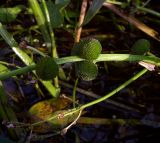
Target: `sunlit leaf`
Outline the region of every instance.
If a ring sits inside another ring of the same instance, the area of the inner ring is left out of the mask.
[[[89,8],[84,19],[83,25],[86,25],[96,14],[102,6],[105,1],[106,0],[93,0],[92,4]]]
[[[41,101],[37,103],[36,103],[32,106],[31,107],[29,110],[29,113],[34,116],[37,116],[37,118],[42,119],[48,118],[47,117],[48,115],[58,110],[64,109],[67,106],[71,103],[68,99],[59,97],[58,99],[53,98],[48,100]]]
[[[43,101],[41,101],[35,104],[30,108],[28,112],[29,112],[30,118],[32,123],[34,123],[40,121],[46,121],[46,122],[39,125],[35,127],[34,126],[34,131],[37,132],[48,132],[55,128],[60,128],[64,126],[70,122],[73,121],[75,116],[72,118],[68,116],[69,117],[63,117],[64,113],[68,112],[66,111],[68,110],[62,110],[65,108],[72,102],[70,101],[65,98],[59,98],[57,99],[51,99]],[[48,119],[52,118],[54,116],[58,115],[62,117],[57,117],[52,119],[48,121]]]
[[[8,72],[9,70],[7,67],[1,64],[0,65],[0,74],[2,74]]]
[[[17,15],[21,12],[22,8],[22,6],[16,6],[12,8],[0,8],[0,22],[3,22],[8,23],[13,21],[16,20]]]

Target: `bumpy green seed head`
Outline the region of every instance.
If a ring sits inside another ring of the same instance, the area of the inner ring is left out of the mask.
[[[81,61],[83,62],[79,62],[75,63],[75,65],[76,75],[86,81],[89,81],[95,79],[98,73],[98,69],[96,65],[97,64],[92,63],[94,62],[86,61]]]
[[[38,76],[39,77],[43,80],[50,80],[57,76],[58,74],[59,69],[57,64],[56,63],[53,58],[49,57],[45,57],[41,59],[37,64],[36,69],[36,73]]]
[[[142,55],[150,51],[150,42],[148,40],[144,39],[140,39],[138,40],[134,43],[134,44],[131,49],[131,51],[133,54]]]
[[[84,39],[79,42],[80,43],[75,44],[75,46],[72,51],[72,55],[76,55],[84,59],[91,61],[97,59],[100,54],[102,50],[102,47],[99,41],[95,39],[91,38],[93,39]]]

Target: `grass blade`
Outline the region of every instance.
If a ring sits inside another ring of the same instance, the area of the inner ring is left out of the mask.
[[[93,0],[93,2],[91,6],[89,8],[89,10],[88,10],[84,19],[83,25],[86,25],[96,14],[103,5],[103,2],[104,4],[105,0]]]
[[[47,26],[47,21],[46,23],[45,17],[42,11],[38,2],[36,1],[38,0],[29,0],[29,3],[32,9],[34,15],[36,19],[38,25],[42,33],[44,39],[50,52],[51,52],[51,41]]]
[[[20,49],[19,48],[17,43],[14,39],[2,25],[0,22],[0,34],[12,49],[23,62],[27,65],[33,65],[35,64],[33,60],[23,51]],[[57,89],[53,86],[51,81],[46,81],[40,80],[42,83],[53,97],[56,97],[58,93]],[[35,72],[34,73],[35,75]]]

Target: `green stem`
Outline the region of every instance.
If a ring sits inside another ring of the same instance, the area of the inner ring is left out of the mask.
[[[0,65],[1,64],[8,66],[11,66],[19,68],[22,68],[14,64],[2,61],[0,61]]]
[[[105,96],[93,101],[83,105],[80,107],[74,108],[70,110],[66,111],[68,110],[62,111],[62,113],[59,113],[63,115],[63,119],[64,118],[68,116],[72,116],[71,115],[85,109],[86,108],[87,108],[103,101],[107,99],[115,94],[121,90],[134,81],[140,77],[148,71],[147,69],[144,69],[138,73],[131,78],[127,81],[112,91],[106,95]],[[43,123],[48,121],[52,121],[58,117],[57,113],[56,115],[53,116],[43,121],[41,121],[31,124],[31,126],[36,126]]]
[[[56,114],[49,118],[48,119],[37,122],[34,123],[29,126],[36,126],[45,122],[54,120],[54,119],[58,118],[58,117],[61,113],[63,115],[63,119],[64,118],[78,112],[82,109],[78,107],[76,108],[75,108],[68,110],[63,111],[57,115],[58,114]]]
[[[18,75],[26,72],[29,72],[35,69],[36,65],[31,65],[29,66],[28,66],[21,68],[11,71],[8,72],[4,74],[0,74],[0,80],[4,80],[12,76]]]
[[[44,57],[48,56],[39,50],[33,47],[29,46],[27,46],[27,49],[29,49],[36,53],[37,53],[42,56]]]
[[[155,16],[160,17],[160,13],[151,9],[139,6],[137,6],[137,9],[151,14]]]
[[[98,99],[88,103],[82,106],[81,105],[81,109],[83,109],[91,106],[101,102],[107,99],[115,94],[121,90],[134,81],[140,77],[148,71],[147,69],[144,69],[138,73],[127,81],[112,91],[106,95]]]
[[[52,52],[52,57],[57,58],[58,58],[57,48],[56,47],[56,43],[53,30],[52,29],[51,21],[50,18],[49,13],[45,0],[40,0],[42,1],[42,5],[44,9],[46,18],[47,26],[48,24],[49,33],[51,38]],[[65,73],[64,72],[62,68],[60,66],[59,69],[60,67],[59,74],[60,78],[65,79],[66,79]],[[57,88],[59,87],[58,78],[59,77],[55,77],[54,79],[54,83]]]
[[[95,62],[108,61],[128,61],[133,62],[142,61],[153,64],[157,66],[160,66],[160,58],[153,56],[146,56],[138,55],[122,54],[101,54]],[[28,72],[35,69],[36,66],[35,65],[31,65],[31,69],[30,66],[25,67],[21,68],[21,70],[17,72],[16,73],[16,69],[14,72],[12,71],[8,73],[1,74],[0,75],[0,80],[4,80],[6,78],[17,75],[18,74],[22,74],[26,72]],[[55,59],[55,60],[57,64],[63,64],[67,63],[71,62],[77,62],[85,60],[77,56],[71,56],[67,57],[59,58]],[[7,74],[7,76],[5,75]]]
[[[48,27],[51,39],[52,47],[52,56],[55,58],[59,57],[58,56],[55,42],[54,33],[52,29],[52,24],[51,26],[50,18],[47,6],[45,0],[40,0],[42,1],[42,5],[44,9],[45,14]]]
[[[102,54],[98,57],[99,58],[95,60],[95,62],[108,61],[126,61],[133,62],[142,61],[147,62],[153,64],[157,66],[160,66],[160,58],[153,56],[147,56],[139,55],[123,54]]]
[[[33,60],[22,50],[18,47],[18,43],[15,40],[11,34],[9,34],[9,32],[5,29],[1,23],[0,24],[0,34],[6,42],[12,49],[16,54],[25,64],[29,66],[29,65],[33,65],[35,64]],[[40,80],[41,82],[49,92],[51,95],[55,97],[58,94],[57,89],[52,83],[51,81],[46,81]],[[0,75],[0,78],[1,76],[3,80],[5,78],[2,76],[6,76],[4,75]],[[20,74],[24,73],[25,71],[26,70],[21,70],[24,71],[20,73],[19,71],[19,75]],[[33,73],[35,74],[34,70]],[[10,75],[12,75],[11,73]]]
[[[78,81],[80,79],[77,78],[75,82],[75,84],[73,90],[73,106],[75,109],[76,97],[76,92]]]

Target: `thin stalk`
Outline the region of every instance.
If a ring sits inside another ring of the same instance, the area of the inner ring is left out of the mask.
[[[134,81],[140,77],[148,71],[147,69],[144,69],[138,73],[131,78],[129,80],[122,84],[118,87],[106,95],[98,99],[93,101],[81,106],[81,109],[84,109],[88,107],[92,106],[105,100],[109,98],[121,90]]]
[[[56,47],[54,35],[51,24],[48,10],[45,0],[42,0],[42,5],[44,9],[45,14],[48,27],[51,39],[52,51],[52,57],[57,58],[58,56]],[[54,79],[54,83],[56,87],[59,87],[58,78],[59,77],[55,77]]]
[[[98,99],[83,105],[81,107],[73,108],[69,110],[62,111],[61,113],[57,114],[56,114],[53,116],[45,120],[33,123],[34,124],[27,124],[24,126],[29,126],[31,127],[36,126],[49,121],[53,121],[54,119],[59,118],[57,117],[61,114],[62,114],[64,119],[65,117],[73,115],[75,113],[81,112],[83,109],[84,111],[84,109],[99,103],[107,99],[115,94],[127,86],[131,83],[136,80],[140,77],[147,72],[147,69],[144,69],[138,73],[131,78],[127,81],[112,91],[106,95]]]
[[[101,54],[98,58],[98,59],[93,62],[111,61],[124,61],[135,62],[142,61],[153,64],[157,66],[160,66],[160,58],[153,56],[144,56],[138,55],[122,54]],[[3,80],[12,76],[14,76],[18,74],[16,73],[20,74],[24,74],[22,73],[28,72],[32,70],[35,70],[36,65],[31,65],[31,69],[30,66],[24,67],[22,67],[20,71],[16,72],[16,70],[14,70],[14,74],[12,70],[9,75],[8,73],[0,74],[0,80]],[[83,61],[85,60],[77,56],[68,56],[70,57],[66,57],[55,59],[56,63],[60,65],[61,64],[69,63],[69,62],[73,63],[76,62]],[[5,75],[7,74],[7,76]]]
[[[52,51],[52,57],[57,58],[58,58],[57,48],[56,47],[56,43],[53,30],[52,29],[51,21],[50,18],[47,6],[45,0],[42,0],[42,5],[44,9],[45,12],[46,20],[48,27],[51,39]],[[66,77],[65,73],[61,67],[60,66],[59,75],[62,79],[66,79]],[[55,77],[54,79],[54,83],[56,87],[59,87],[58,78],[59,77]]]
[[[81,5],[81,9],[79,19],[79,21],[76,27],[75,32],[75,36],[74,40],[75,38],[74,42],[77,43],[79,42],[81,36],[82,26],[81,26],[83,23],[86,12],[87,6],[87,0],[83,0]]]
[[[48,56],[39,50],[33,47],[27,45],[27,47],[26,48],[31,50],[36,53],[37,53],[42,56],[45,57],[46,57]]]
[[[131,62],[142,61],[147,62],[153,64],[157,65],[155,66],[160,66],[160,58],[153,56],[147,56],[139,55],[123,54],[101,54],[96,60],[95,62],[108,61],[127,61]]]
[[[11,66],[19,68],[22,68],[14,64],[2,61],[0,61],[0,65],[1,64],[8,66]]]
[[[75,82],[75,84],[73,90],[73,106],[75,109],[76,99],[76,91],[79,78],[77,78]]]
[[[63,111],[62,113],[59,113],[63,115],[63,119],[64,118],[68,116],[71,116],[73,114],[81,111],[84,110],[84,109],[99,103],[107,99],[115,94],[127,86],[131,83],[136,80],[148,71],[147,69],[144,69],[138,73],[131,78],[127,81],[112,91],[106,95],[98,99],[83,105],[81,107],[73,108],[72,109],[67,111]],[[43,121],[41,121],[31,124],[31,126],[36,126],[45,122],[54,120],[55,119],[60,115],[55,115]]]
[[[50,18],[47,6],[45,0],[40,0],[42,1],[42,5],[44,9],[45,14],[48,27],[51,39],[52,47],[52,56],[55,58],[59,57],[58,56],[56,46],[55,40],[54,33],[52,29],[52,24],[51,26]]]
[[[31,65],[29,66],[28,66],[21,68],[11,71],[8,72],[4,74],[0,74],[0,80],[4,80],[10,77],[22,74],[23,73],[29,72],[35,69],[36,65]]]
[[[54,119],[58,118],[58,117],[61,113],[63,115],[63,119],[64,118],[78,112],[82,110],[82,109],[78,107],[76,108],[75,108],[68,110],[63,111],[57,115],[58,114],[56,114],[49,118],[48,119],[37,122],[34,123],[29,126],[36,126],[45,122],[54,120]]]
[[[141,11],[143,11],[151,14],[155,16],[160,17],[160,13],[151,9],[139,6],[136,7],[136,8]]]

